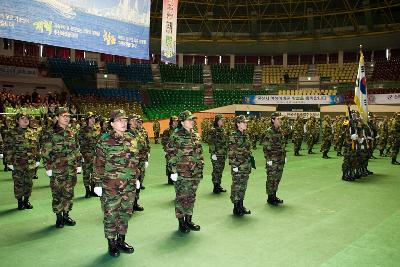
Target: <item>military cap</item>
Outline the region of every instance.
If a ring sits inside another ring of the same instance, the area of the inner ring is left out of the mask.
[[[118,119],[116,118],[120,118],[127,119],[128,118],[125,112],[126,111],[119,109],[121,110],[115,110],[110,113],[110,119],[113,120]]]
[[[235,118],[235,123],[247,122],[249,121],[244,115],[240,115],[236,117]]]
[[[29,119],[29,115],[28,117],[27,113],[23,112],[20,112],[16,114],[16,120],[18,120],[23,117],[25,117]]]
[[[278,117],[282,115],[278,112],[274,112],[271,114],[271,118],[276,119],[274,118]]]
[[[131,119],[137,120],[137,114],[132,114],[128,116],[128,120],[133,120]]]
[[[197,118],[194,116],[193,115],[190,111],[187,110],[179,114],[179,119],[182,121],[189,120],[193,120]]]
[[[69,109],[66,107],[59,107],[56,111],[56,115],[65,114],[63,113],[68,113],[69,116]]]
[[[171,116],[170,119],[173,120],[177,120],[175,121],[179,120],[177,116]]]
[[[215,115],[215,119],[218,120],[225,119],[222,114],[219,113]]]
[[[139,122],[143,122],[143,118],[139,115],[136,115],[136,120]]]
[[[92,112],[88,112],[86,118],[87,116],[87,120],[88,119],[92,117],[95,117],[96,119],[96,115]]]

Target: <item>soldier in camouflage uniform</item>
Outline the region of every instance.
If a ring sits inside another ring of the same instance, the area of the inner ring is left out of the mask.
[[[29,126],[34,132],[37,137],[37,138],[39,142],[39,151],[38,162],[40,162],[40,146],[43,134],[43,128],[39,125],[39,121],[37,118],[33,117],[30,120]],[[38,165],[35,169],[35,175],[33,179],[38,179],[37,172],[39,167]]]
[[[202,140],[203,142],[207,142],[208,140],[209,133],[212,127],[211,121],[207,118],[203,120],[201,124],[202,134]]]
[[[212,177],[212,181],[214,186],[213,193],[218,194],[222,192],[226,192],[226,190],[221,187],[221,181],[227,155],[227,147],[228,137],[224,129],[225,118],[220,114],[216,114],[214,122],[214,127],[210,131],[208,135],[209,152],[211,157],[211,160],[213,168]]]
[[[382,157],[386,156],[384,153],[388,139],[388,124],[389,120],[386,116],[385,118],[380,124],[378,128],[378,148],[380,152],[380,156]]]
[[[282,118],[281,116],[281,125],[280,130],[284,138],[285,142],[285,144],[287,144],[292,131],[292,130],[289,119],[287,116],[283,116]],[[262,143],[264,140],[265,139],[262,139]]]
[[[162,135],[161,141],[165,155],[166,163],[166,175],[168,180],[168,184],[172,185],[173,184],[174,184],[170,177],[171,174],[168,165],[169,160],[171,156],[171,155],[168,154],[167,145],[169,141],[170,137],[173,133],[178,125],[178,117],[174,116],[172,116],[171,118],[170,116],[169,127],[170,128],[165,129]]]
[[[329,115],[325,115],[324,118],[322,125],[322,142],[321,149],[323,153],[323,154],[322,158],[326,159],[330,158],[328,155],[329,150],[331,145],[332,139],[332,130],[331,121]]]
[[[300,156],[299,152],[301,148],[302,140],[303,142],[304,130],[304,121],[303,117],[299,114],[296,119],[294,125],[293,134],[292,138],[294,145],[294,155],[296,156]]]
[[[142,211],[145,209],[140,205],[138,203],[141,188],[142,189],[146,189],[143,185],[143,181],[145,176],[145,170],[149,165],[148,161],[149,157],[150,148],[147,133],[143,127],[142,129],[142,119],[140,115],[134,115],[129,117],[129,133],[133,135],[137,141],[137,148],[138,152],[137,156],[138,160],[138,177],[141,187],[136,190],[135,198],[133,206],[133,211]]]
[[[228,143],[228,153],[229,163],[231,166],[232,182],[230,199],[234,205],[233,214],[237,216],[242,216],[246,214],[251,214],[251,211],[246,209],[243,203],[248,181],[252,166],[251,165],[252,156],[251,147],[251,141],[247,133],[246,133],[248,121],[244,115],[240,115],[235,118],[235,126],[236,130],[231,133]]]
[[[86,117],[87,122],[85,127],[81,128],[79,132],[78,139],[83,160],[83,183],[85,187],[86,192],[85,194],[85,198],[89,198],[91,196],[98,196],[94,192],[94,181],[92,181],[93,171],[93,162],[95,155],[95,150],[98,139],[98,134],[95,128],[96,118],[94,113],[89,112]]]
[[[347,181],[354,181],[355,179],[353,173],[353,168],[354,168],[353,164],[352,164],[356,156],[355,145],[355,140],[353,140],[351,136],[352,132],[350,127],[350,123],[348,120],[344,120],[342,124],[343,144],[344,149],[343,150],[343,157],[342,170],[343,174],[342,176],[342,180]]]
[[[1,128],[3,140],[5,140],[9,132],[14,128],[12,122],[9,120],[11,119],[6,118],[5,122],[2,128]],[[8,168],[7,157],[7,151],[4,150],[3,153],[3,158],[4,172],[10,171],[12,170]]]
[[[156,120],[156,121],[153,122],[153,128],[154,138],[155,144],[158,144],[159,143],[160,131],[160,122]]]
[[[391,163],[395,165],[400,165],[400,162],[397,161],[397,156],[399,152],[400,144],[400,113],[397,113],[395,117],[394,123],[392,126],[393,128],[391,132],[393,133],[393,143],[391,153]]]
[[[194,120],[197,118],[192,115],[190,111],[184,111],[179,116],[180,123],[181,125],[173,132],[167,145],[168,154],[171,155],[169,159],[168,165],[170,169],[171,178],[174,182],[176,195],[175,206],[175,213],[179,223],[179,231],[183,233],[187,233],[191,230],[196,231],[200,231],[200,226],[192,222],[193,209],[196,196],[196,192],[200,181],[203,177],[204,160],[202,147],[199,135],[194,132]]]
[[[286,162],[286,141],[281,130],[281,122],[280,113],[274,112],[271,116],[271,126],[267,130],[263,142],[263,146],[264,156],[266,160],[267,179],[266,184],[266,192],[268,196],[267,203],[275,206],[283,203],[283,200],[279,199],[276,195],[277,190],[282,177],[283,171],[284,166]]]
[[[29,201],[32,190],[33,183],[32,180],[36,173],[36,169],[39,165],[40,158],[39,157],[39,140],[35,131],[29,127],[29,119],[26,113],[18,113],[16,116],[17,127],[9,131],[5,140],[5,148],[7,159],[8,168],[12,170],[12,175],[14,183],[14,195],[18,202],[18,209],[20,210],[33,208]]]
[[[70,115],[67,108],[59,107],[56,113],[57,122],[54,127],[48,130],[43,138],[44,142],[43,147],[42,157],[46,172],[50,179],[50,185],[52,193],[52,209],[56,216],[56,228],[63,228],[64,225],[73,226],[77,223],[69,217],[69,213],[72,209],[73,205],[74,190],[77,180],[77,173],[81,172],[82,157],[80,151],[78,140],[76,133],[68,127],[70,119]]]
[[[133,212],[133,205],[137,188],[140,188],[139,175],[139,171],[138,150],[137,146],[138,140],[131,134],[127,131],[127,116],[123,110],[116,110],[110,113],[110,122],[112,129],[108,132],[102,134],[96,148],[96,155],[94,163],[94,173],[93,178],[95,182],[96,186],[94,190],[100,197],[102,209],[104,214],[104,232],[108,242],[108,251],[111,256],[115,257],[119,256],[120,252],[133,253],[135,249],[124,241],[127,232],[129,219]]]
[[[310,117],[306,124],[306,134],[308,150],[308,154],[314,154],[314,152],[312,150],[314,145],[316,141],[316,137],[318,134],[318,127],[317,122],[315,117]]]

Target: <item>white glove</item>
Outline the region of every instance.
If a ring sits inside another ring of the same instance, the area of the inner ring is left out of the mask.
[[[0,154],[0,159],[3,159],[4,155],[2,154]]]
[[[46,173],[48,177],[51,177],[52,175],[52,170],[46,170]]]
[[[178,175],[177,173],[174,173],[170,175],[171,180],[173,181],[177,181]]]
[[[358,139],[358,135],[356,134],[352,134],[351,136],[351,140],[357,140]]]
[[[14,170],[14,169],[13,165],[7,165],[8,168],[12,170]]]
[[[85,161],[83,157],[82,158],[82,163],[86,162]]]
[[[97,196],[101,197],[102,195],[102,187],[95,187],[93,190]]]
[[[217,157],[214,153],[211,158],[212,158],[212,160],[216,161],[217,159]]]
[[[238,167],[234,167],[232,170],[235,172],[238,172],[239,171]]]
[[[149,164],[149,162],[145,162],[145,168],[148,168]]]
[[[285,157],[285,165],[287,162],[287,157]]]
[[[140,186],[140,181],[138,180],[136,180],[136,189],[140,189],[141,185]]]
[[[82,167],[77,167],[77,172],[79,175],[82,171]]]
[[[37,163],[36,161],[35,167],[39,167],[40,163],[40,161],[38,161]]]
[[[267,165],[270,166],[272,166],[272,161],[270,160],[271,161],[267,161]]]
[[[360,144],[364,142],[364,138],[360,138],[359,140],[358,138],[358,141]]]

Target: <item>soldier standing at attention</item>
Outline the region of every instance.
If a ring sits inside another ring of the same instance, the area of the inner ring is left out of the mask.
[[[5,146],[8,168],[12,170],[12,176],[14,183],[14,195],[18,202],[18,210],[29,209],[33,208],[29,201],[32,190],[33,183],[32,180],[36,174],[36,169],[39,165],[39,138],[35,131],[29,127],[29,119],[26,113],[18,113],[16,116],[17,127],[8,132],[5,139]]]
[[[228,153],[229,163],[231,166],[232,181],[230,201],[234,204],[233,214],[237,216],[242,216],[246,214],[251,214],[251,211],[246,209],[243,204],[250,172],[251,174],[251,160],[252,156],[251,149],[251,140],[246,132],[248,119],[243,115],[235,117],[235,124],[236,130],[230,135],[228,143]]]
[[[162,137],[161,141],[165,155],[166,163],[166,175],[168,180],[168,184],[172,185],[173,184],[174,184],[170,177],[171,175],[168,165],[169,159],[170,159],[170,155],[168,154],[167,145],[169,141],[170,137],[173,133],[178,125],[178,117],[174,116],[172,116],[171,118],[170,116],[169,127],[170,128],[165,129],[162,135]]]
[[[292,140],[294,144],[294,155],[296,156],[300,156],[299,152],[301,148],[302,140],[303,142],[304,130],[304,122],[303,118],[301,114],[298,114],[298,116],[295,121],[293,133]]]
[[[310,117],[306,124],[305,128],[306,128],[307,143],[308,147],[308,154],[314,154],[314,152],[312,150],[315,143],[316,142],[317,130],[318,129],[317,124],[315,117]]]
[[[223,127],[225,122],[225,118],[220,114],[216,114],[214,122],[214,127],[210,131],[208,135],[209,152],[211,156],[211,160],[213,168],[212,177],[212,181],[214,185],[213,193],[218,194],[222,192],[226,192],[226,190],[221,187],[221,183],[222,175],[225,165],[225,161],[227,156],[227,151],[228,137]]]
[[[77,173],[81,172],[82,157],[80,153],[78,139],[74,131],[68,127],[70,116],[68,109],[64,107],[59,107],[56,113],[56,117],[57,121],[53,128],[46,132],[44,137],[43,152],[42,157],[46,172],[50,179],[50,185],[52,193],[52,207],[53,211],[56,215],[56,228],[63,228],[64,225],[73,226],[77,223],[69,217],[69,213],[72,209],[73,203],[74,190],[77,180]]]
[[[332,138],[332,128],[331,121],[329,115],[325,115],[324,118],[322,125],[322,142],[321,149],[323,153],[323,154],[322,158],[327,159],[329,159],[328,153],[331,146]]]
[[[154,138],[155,144],[158,144],[159,143],[160,129],[160,125],[159,120],[158,122],[157,120],[153,122],[153,128]]]
[[[282,177],[283,171],[284,166],[286,161],[285,138],[281,131],[281,118],[279,113],[274,112],[271,117],[271,126],[267,129],[266,134],[264,138],[263,145],[264,156],[266,160],[267,178],[266,187],[266,191],[268,196],[267,203],[275,206],[283,203],[283,200],[279,199],[276,195],[277,190]]]
[[[394,165],[400,165],[400,162],[397,161],[397,156],[399,152],[400,144],[400,113],[396,113],[396,114],[393,125],[392,126],[393,139],[393,143],[391,153],[391,163]]]
[[[116,257],[120,255],[120,251],[127,253],[134,253],[134,248],[125,242],[125,237],[127,232],[129,219],[133,212],[133,205],[135,197],[136,189],[140,187],[138,167],[139,162],[137,156],[138,152],[137,147],[137,139],[131,134],[127,132],[127,116],[123,110],[116,110],[111,112],[110,117],[110,122],[112,129],[108,132],[102,134],[96,148],[96,155],[94,163],[94,173],[93,177],[96,185],[94,191],[100,197],[103,213],[104,211],[104,228],[105,236],[108,241],[108,251],[111,256]]]
[[[85,127],[81,128],[78,137],[80,147],[83,160],[83,181],[86,191],[85,198],[89,198],[91,196],[98,196],[94,192],[94,184],[92,180],[93,172],[93,162],[95,155],[95,149],[97,142],[98,138],[98,134],[95,127],[96,118],[93,112],[89,112],[86,118],[87,122]]]
[[[176,195],[175,206],[175,215],[179,222],[179,231],[183,233],[187,233],[191,231],[200,231],[200,226],[192,222],[194,203],[196,199],[196,192],[201,179],[203,178],[203,174],[204,162],[203,151],[199,135],[193,130],[195,118],[190,111],[184,111],[179,116],[180,124],[171,136],[167,145],[168,153],[170,156],[168,164],[169,168],[170,168],[171,178],[174,182]]]

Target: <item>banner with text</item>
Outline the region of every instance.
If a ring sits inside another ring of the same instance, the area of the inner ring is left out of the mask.
[[[176,64],[176,45],[177,23],[177,18],[178,0],[163,0],[162,30],[161,49],[161,61],[168,63]]]
[[[250,96],[243,96],[243,104],[321,104],[328,105],[341,103],[344,101],[342,96],[315,95],[297,95],[293,96],[269,95],[254,95]]]
[[[23,77],[37,77],[38,75],[38,69],[34,68],[17,67],[13,66],[8,66],[0,65],[0,76],[9,76],[16,77],[14,76]]]

